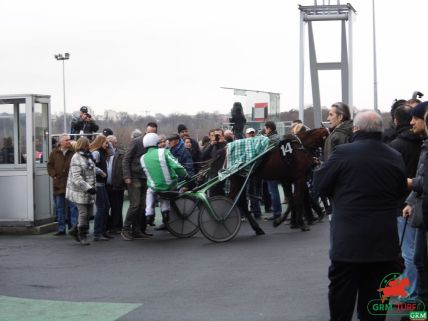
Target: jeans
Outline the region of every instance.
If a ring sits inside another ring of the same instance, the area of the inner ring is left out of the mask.
[[[427,241],[427,229],[423,228],[416,228],[415,251],[414,257],[414,261],[418,274],[417,292],[418,298],[422,300],[427,307],[428,305],[428,264]]]
[[[417,282],[418,276],[415,264],[414,263],[415,245],[416,229],[407,224],[403,240],[401,240],[405,222],[405,219],[402,217],[397,217],[397,223],[400,240],[402,243],[401,251],[402,249],[402,255],[405,261],[405,269],[402,275],[402,279],[406,277],[410,280],[410,286],[406,290],[408,294],[406,301],[411,301],[417,298],[416,290],[417,286]]]
[[[58,222],[58,231],[61,232],[65,232],[66,228],[65,223],[65,219],[66,215],[65,206],[66,201],[65,198],[65,194],[60,194],[58,195],[54,195],[55,208],[56,214],[56,218]],[[70,201],[67,201],[69,215],[71,223],[72,226],[76,225],[77,221],[78,211],[74,203]]]
[[[107,221],[110,208],[110,205],[107,192],[106,186],[96,186],[96,213],[94,221],[94,235],[99,236],[106,233],[107,227]]]
[[[278,182],[276,181],[267,181],[268,189],[271,197],[272,205],[273,217],[278,217],[282,214],[282,210],[280,196],[278,186]]]

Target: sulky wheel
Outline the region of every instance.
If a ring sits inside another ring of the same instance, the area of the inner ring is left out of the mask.
[[[212,216],[208,209],[204,207],[201,211],[199,217],[199,226],[203,235],[212,242],[225,242],[234,238],[238,232],[241,224],[241,218],[239,210],[236,205],[227,217],[226,216],[233,204],[232,200],[223,196],[215,196],[208,199],[216,214],[216,217]]]
[[[173,235],[179,238],[186,238],[191,237],[196,234],[199,230],[198,222],[198,218],[201,206],[197,204],[196,200],[188,196],[184,195],[179,198],[171,201],[169,216],[168,222],[166,224],[167,230]]]

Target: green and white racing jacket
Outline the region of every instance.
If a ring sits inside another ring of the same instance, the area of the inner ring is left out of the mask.
[[[184,177],[188,175],[185,169],[171,153],[168,149],[155,147],[149,147],[148,151],[141,157],[141,165],[147,177],[147,185],[155,191],[166,191],[173,190],[177,185],[178,177]]]

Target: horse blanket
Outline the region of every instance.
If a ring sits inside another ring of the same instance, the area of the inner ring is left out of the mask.
[[[257,136],[255,137],[237,140],[227,144],[226,149],[226,163],[225,168],[219,171],[219,179],[222,180],[233,174],[245,164],[251,161],[259,155],[263,153],[268,149],[269,145],[269,138],[262,136]]]

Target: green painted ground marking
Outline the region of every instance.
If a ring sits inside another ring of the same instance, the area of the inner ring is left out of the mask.
[[[60,320],[67,321],[112,321],[116,320],[122,316],[139,307],[142,304],[112,303],[82,302],[56,301],[48,300],[25,299],[13,297],[0,296],[0,321],[56,321]]]

